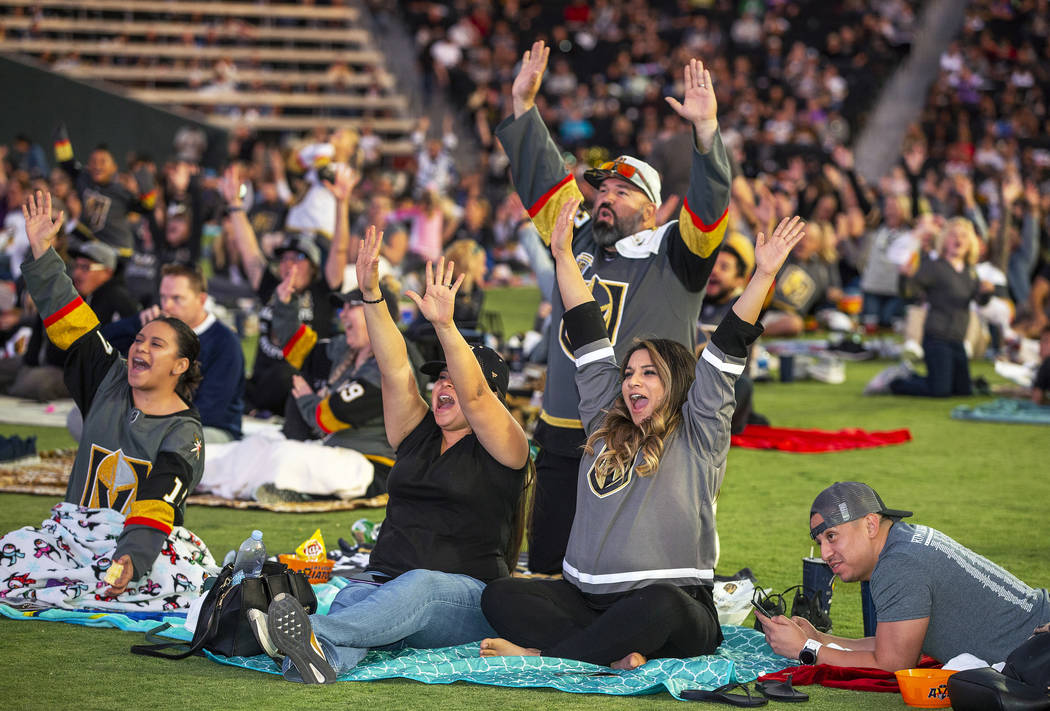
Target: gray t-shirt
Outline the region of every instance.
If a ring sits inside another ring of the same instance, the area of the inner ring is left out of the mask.
[[[1034,589],[999,566],[932,528],[898,522],[892,526],[871,578],[871,592],[879,623],[930,617],[930,621],[922,647],[923,652],[943,662],[967,651],[990,663],[1001,662],[1040,625],[1050,621],[1050,600],[1046,589]]]

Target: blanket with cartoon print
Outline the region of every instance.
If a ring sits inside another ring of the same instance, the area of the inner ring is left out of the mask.
[[[52,507],[51,516],[38,527],[23,527],[0,537],[0,602],[13,606],[25,606],[116,611],[178,611],[187,609],[192,601],[199,596],[206,570],[215,569],[215,562],[204,542],[185,528],[177,527],[172,530],[150,571],[131,583],[125,592],[115,598],[104,595],[108,586],[104,579],[124,523],[124,516],[111,509],[92,509],[64,502]]]

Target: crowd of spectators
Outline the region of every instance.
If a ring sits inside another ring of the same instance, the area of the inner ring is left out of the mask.
[[[971,3],[960,35],[940,59],[940,71],[921,116],[908,130],[897,164],[874,185],[862,179],[850,150],[885,80],[907,54],[917,29],[918,3],[904,1],[811,3],[665,0],[551,3],[474,0],[446,3],[406,0],[398,8],[415,37],[428,92],[445,92],[459,114],[433,126],[426,118],[417,123],[412,157],[384,158],[371,125],[357,131],[320,129],[302,138],[257,135],[247,128],[232,132],[228,154],[243,189],[243,208],[270,278],[265,285],[230,226],[230,200],[219,173],[195,164],[192,151],[166,163],[75,147],[91,180],[121,187],[109,194],[71,177],[73,161],[56,161],[47,149],[21,136],[4,152],[0,208],[4,215],[3,335],[18,333],[21,302],[15,285],[25,248],[18,207],[30,191],[48,187],[68,212],[70,238],[107,240],[119,253],[118,275],[142,308],[153,304],[160,266],[171,263],[206,264],[210,293],[244,334],[252,327],[279,279],[280,252],[293,231],[318,248],[311,279],[320,281],[314,300],[323,321],[325,290],[352,291],[354,238],[339,252],[344,203],[347,234],[357,237],[372,223],[385,230],[380,269],[389,278],[415,285],[422,265],[450,248],[469,257],[472,288],[463,290],[464,324],[481,326],[484,285],[551,280],[524,209],[511,188],[506,157],[494,137],[496,124],[510,114],[510,87],[527,37],[546,37],[553,51],[537,106],[577,176],[596,163],[625,153],[646,158],[662,174],[664,190],[661,220],[676,214],[688,178],[679,158],[689,130],[664,104],[681,80],[673,71],[693,55],[707,60],[717,94],[722,135],[734,166],[730,230],[746,239],[797,212],[812,225],[778,282],[765,323],[769,337],[791,337],[819,324],[840,330],[906,328],[922,295],[907,276],[927,254],[935,254],[944,222],[959,215],[972,222],[981,241],[977,273],[995,292],[981,308],[995,348],[1004,349],[1022,335],[1039,337],[1050,307],[1047,213],[1050,208],[1050,122],[1046,99],[1050,84],[1050,29],[1046,0]],[[475,139],[482,151],[463,157],[456,148]],[[905,333],[917,343],[922,325]],[[147,151],[163,155],[170,147],[150,146]],[[374,13],[392,9],[371,3]]]
[[[665,220],[675,213],[686,177],[680,157],[689,145],[688,129],[666,107],[662,97],[675,94],[676,68],[689,56],[704,58],[715,80],[722,134],[734,162],[733,227],[750,236],[795,212],[810,220],[811,232],[779,282],[774,305],[782,317],[766,324],[769,335],[794,336],[826,309],[863,310],[862,321],[869,331],[904,326],[907,303],[922,302],[912,283],[901,275],[934,245],[945,220],[956,215],[972,220],[981,238],[981,278],[997,286],[993,307],[982,310],[994,336],[1014,337],[1009,323],[1018,317],[1022,333],[1036,337],[1046,322],[1047,211],[1050,206],[1050,148],[1046,93],[1050,86],[1050,35],[1045,0],[971,3],[961,33],[940,59],[940,70],[921,115],[908,129],[895,166],[874,185],[859,177],[851,149],[883,84],[907,54],[919,24],[919,4],[896,0],[870,4],[843,0],[815,8],[808,2],[580,2],[564,3],[467,1],[450,4],[405,0],[402,12],[415,33],[421,64],[434,90],[444,90],[467,111],[479,144],[487,189],[498,195],[506,189],[506,159],[494,137],[495,125],[509,114],[509,87],[527,35],[545,38],[552,47],[551,63],[536,105],[577,172],[619,154],[646,157],[663,176]]]

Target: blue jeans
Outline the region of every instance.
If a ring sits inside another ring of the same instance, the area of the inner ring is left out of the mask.
[[[904,304],[903,299],[896,295],[886,295],[864,292],[862,304],[862,323],[876,325],[885,328],[891,327],[894,321],[899,319],[903,316]]]
[[[946,397],[956,395],[968,396],[972,394],[972,386],[969,369],[969,364],[964,345],[962,341],[949,341],[927,336],[923,339],[924,358],[927,370],[926,377],[914,375],[892,381],[889,386],[892,393],[902,395],[937,397]]]
[[[393,650],[405,648],[431,648],[458,645],[497,635],[481,612],[480,599],[486,584],[470,576],[419,569],[415,569],[381,585],[353,580],[337,594],[327,615],[311,615],[311,623],[315,634],[337,674],[342,674],[358,664],[370,648]],[[283,667],[286,678],[298,680],[298,676],[287,659]]]

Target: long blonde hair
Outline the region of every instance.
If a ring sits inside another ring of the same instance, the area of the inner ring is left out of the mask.
[[[682,420],[681,410],[693,382],[696,360],[684,345],[668,339],[653,339],[637,342],[626,354],[621,365],[621,379],[633,353],[643,348],[647,350],[665,391],[664,399],[655,409],[651,417],[637,425],[633,422],[622,394],[618,394],[600,426],[587,440],[583,451],[590,455],[601,450],[594,464],[595,473],[601,483],[626,476],[640,452],[642,460],[635,469],[640,476],[649,476],[656,472],[667,439],[677,430]]]
[[[964,260],[967,266],[972,267],[977,264],[980,252],[980,243],[973,224],[967,217],[958,216],[952,218],[947,221],[937,238],[936,245],[938,254],[943,254],[943,243],[950,231],[958,229],[961,236],[967,240],[969,244]]]
[[[459,291],[465,293],[470,293],[476,285],[471,271],[473,259],[480,253],[484,251],[479,243],[471,239],[460,239],[453,242],[445,249],[444,256],[447,261],[454,261],[453,279],[458,279],[461,274],[466,275]]]

